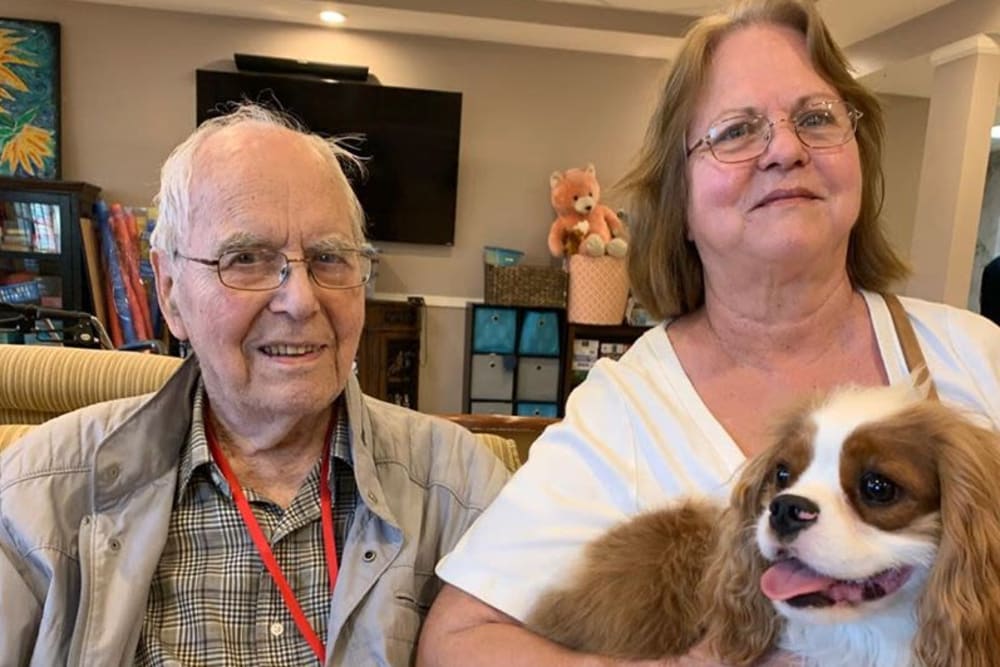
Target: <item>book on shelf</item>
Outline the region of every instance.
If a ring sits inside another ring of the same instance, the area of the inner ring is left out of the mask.
[[[617,361],[630,347],[630,343],[602,342],[601,341],[599,351],[599,358],[609,358]]]
[[[30,211],[33,228],[33,244],[35,252],[59,254],[61,250],[59,230],[60,226],[60,206],[47,204],[40,202],[32,202],[27,204]]]
[[[594,365],[599,357],[600,342],[595,339],[587,339],[581,338],[573,341],[572,362],[571,364],[572,370],[588,371]]]
[[[39,283],[35,280],[26,281],[10,284],[0,285],[0,302],[19,304],[37,304],[41,302],[42,295]]]
[[[34,252],[50,254],[58,254],[61,250],[61,227],[60,210],[58,206],[37,202],[4,201],[0,206],[0,250],[23,252]]]
[[[18,202],[5,201],[0,203],[0,250],[23,252],[31,252],[31,225],[19,215]]]
[[[38,286],[41,305],[50,308],[62,308],[63,304],[62,293],[62,280],[57,276],[40,274],[33,280]]]
[[[23,344],[24,340],[24,335],[18,330],[0,329],[0,344]]]
[[[159,331],[154,326],[160,319],[155,300],[151,268],[148,264],[148,236],[155,222],[155,209],[125,207],[116,203],[110,205],[100,200],[95,206],[94,231],[102,277],[101,288],[94,293],[101,292],[106,312],[107,328],[116,346],[154,338]]]
[[[107,303],[109,316],[110,334],[116,348],[128,343],[133,343],[138,340],[132,321],[131,309],[120,264],[119,251],[116,245],[112,225],[112,219],[110,209],[105,202],[99,201],[95,206],[95,213],[98,225]]]
[[[109,325],[107,308],[104,296],[101,274],[100,248],[94,223],[90,218],[80,217],[81,235],[86,273],[92,299],[94,314],[106,329]]]
[[[154,207],[148,208],[135,208],[136,227],[138,232],[139,266],[139,275],[146,292],[149,309],[150,324],[154,336],[161,337],[163,328],[163,322],[155,290],[155,278],[150,257],[150,239],[155,226],[159,211]]]

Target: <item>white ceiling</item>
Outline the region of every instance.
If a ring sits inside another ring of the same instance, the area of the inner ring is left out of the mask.
[[[164,10],[232,16],[258,20],[319,25],[319,10],[335,9],[347,15],[347,23],[330,29],[382,31],[664,59],[672,58],[689,23],[696,17],[725,4],[723,0],[353,0],[347,3],[328,0],[74,0]],[[927,53],[979,31],[1000,33],[1000,3],[996,0],[815,0],[835,38],[844,47],[867,82],[880,91],[929,96],[931,75]]]

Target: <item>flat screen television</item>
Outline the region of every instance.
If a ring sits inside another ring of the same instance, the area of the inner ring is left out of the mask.
[[[367,176],[352,183],[366,213],[368,237],[374,241],[451,245],[454,241],[462,93],[413,89],[325,79],[311,76],[200,69],[196,71],[197,123],[225,112],[228,103],[248,100],[283,109],[311,130],[326,136],[356,134],[362,137],[350,148],[365,159]]]

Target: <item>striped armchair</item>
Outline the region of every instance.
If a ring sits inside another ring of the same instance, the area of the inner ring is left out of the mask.
[[[175,357],[128,352],[45,346],[0,344],[0,450],[37,425],[53,417],[93,403],[156,391],[183,361]],[[520,466],[521,460],[515,440],[497,434],[483,433],[476,436],[499,457],[511,471]]]
[[[152,392],[159,388],[181,363],[180,358],[127,352],[46,346],[0,344],[0,449],[17,439],[32,427],[56,416],[93,403]]]
[[[129,352],[46,346],[0,344],[0,424],[39,424],[53,417],[93,403],[156,391],[179,366],[182,360],[174,357]]]

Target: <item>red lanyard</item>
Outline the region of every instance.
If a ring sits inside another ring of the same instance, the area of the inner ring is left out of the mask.
[[[218,444],[206,405],[204,422],[206,437],[211,454],[224,475],[242,517],[262,559],[277,586],[300,632],[312,649],[321,665],[325,660],[325,645],[311,626],[281,570],[266,538],[239,484]],[[338,570],[333,521],[332,502],[328,479],[329,467],[330,440],[336,423],[335,412],[331,417],[325,436],[319,481],[321,514],[325,549],[331,594],[335,586]]]

